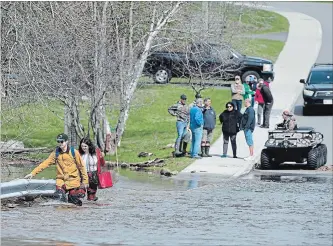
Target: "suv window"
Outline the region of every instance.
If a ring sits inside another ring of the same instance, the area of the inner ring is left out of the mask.
[[[310,84],[333,84],[333,72],[332,70],[330,71],[312,71],[309,77],[308,82]]]

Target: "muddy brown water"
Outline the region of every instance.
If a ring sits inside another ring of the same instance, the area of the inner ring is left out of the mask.
[[[221,179],[217,177],[201,177],[194,174],[180,178],[163,178],[145,173],[135,181],[121,176],[113,188],[98,191],[99,200],[95,202],[85,202],[82,207],[63,207],[41,204],[30,207],[17,208],[1,212],[1,245],[189,245],[312,245],[332,245],[333,240],[332,231],[333,226],[332,219],[332,178],[324,177],[283,177],[277,178],[258,176],[246,177],[242,179]]]

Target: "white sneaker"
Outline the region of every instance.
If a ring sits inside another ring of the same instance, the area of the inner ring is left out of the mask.
[[[254,156],[249,156],[243,159],[246,161],[253,161],[254,160]]]

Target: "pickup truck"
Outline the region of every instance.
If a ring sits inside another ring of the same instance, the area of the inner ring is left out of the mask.
[[[243,82],[250,76],[253,76],[257,79],[261,78],[274,80],[274,74],[272,61],[262,58],[248,56],[241,54],[229,46],[228,45],[195,43],[189,45],[185,48],[185,52],[155,51],[151,53],[148,57],[143,70],[143,74],[150,76],[152,76],[155,83],[165,84],[170,82],[172,77],[184,78],[197,77],[207,80],[211,78],[217,78],[225,80],[233,79],[236,75],[240,75]]]

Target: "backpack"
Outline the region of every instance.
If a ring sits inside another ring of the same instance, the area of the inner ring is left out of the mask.
[[[76,164],[75,154],[75,150],[74,147],[71,146],[70,149],[71,156],[72,156]],[[59,151],[59,147],[57,147],[56,150],[55,155],[56,161],[56,163],[59,156],[60,152]]]

